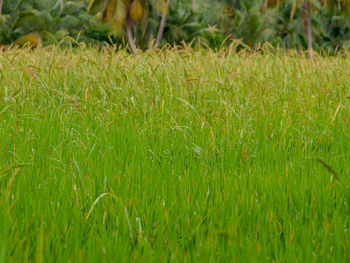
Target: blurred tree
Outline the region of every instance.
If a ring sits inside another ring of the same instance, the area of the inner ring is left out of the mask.
[[[61,17],[64,11],[64,0],[60,0],[60,13]]]
[[[312,39],[312,34],[311,15],[311,1],[313,0],[304,0],[302,10],[302,14],[304,31],[306,36],[308,45],[307,47],[308,53],[308,55],[309,57],[313,48]],[[297,1],[298,0],[295,0],[295,4]]]
[[[265,0],[220,0],[216,6],[215,10],[212,6],[212,3],[208,3],[207,11],[208,25],[209,23],[213,26],[223,35],[222,39],[227,39],[227,37],[236,39],[240,39],[251,48],[262,42],[273,41],[277,34],[276,27],[278,15],[278,11],[275,9],[267,9],[263,12]]]
[[[307,42],[308,57],[309,55],[310,57],[310,52],[312,51],[313,47],[312,24],[312,5],[316,7],[317,7],[317,0],[303,0],[302,11],[302,17],[304,32],[306,36]],[[349,8],[350,4],[350,0],[322,0],[321,2],[323,3],[326,8],[331,7],[333,10],[335,5],[336,6],[343,11],[343,14],[348,15]],[[298,0],[294,0],[293,7],[291,14],[291,20],[293,19],[297,6],[299,2]]]
[[[164,12],[162,16],[162,18],[160,24],[159,29],[156,40],[155,47],[158,47],[162,39],[164,31],[167,15],[167,12]],[[167,0],[166,6],[167,4],[167,9],[168,11],[171,1],[171,0]]]
[[[165,24],[166,14],[169,6],[162,0],[91,0],[88,7],[88,13],[96,14],[97,16],[102,22],[107,23],[111,26],[111,33],[115,35],[121,31],[124,26],[125,26],[127,36],[129,45],[132,52],[136,52],[137,46],[137,25],[139,21],[145,32],[149,19],[150,7],[162,15]],[[162,35],[161,31],[158,35]]]
[[[2,14],[3,0],[0,0],[0,15],[2,15]]]

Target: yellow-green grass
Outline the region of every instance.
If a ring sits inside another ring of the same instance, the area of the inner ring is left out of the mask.
[[[83,47],[63,50],[56,47],[35,50],[1,49],[0,55],[0,262],[7,262],[250,262],[349,262],[350,258],[350,180],[349,123],[350,111],[350,60],[346,54],[335,57],[315,57],[309,61],[299,54],[263,53],[199,50],[186,49],[155,51],[133,55],[107,48],[100,50]]]

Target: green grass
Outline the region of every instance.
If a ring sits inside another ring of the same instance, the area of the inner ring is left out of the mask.
[[[349,135],[350,105],[350,61],[347,55],[335,57],[318,57],[308,60],[301,55],[263,54],[247,52],[178,50],[156,51],[134,55],[107,49],[100,51],[85,48],[66,50],[52,48],[29,50],[0,50],[0,262],[230,262],[350,262],[350,140]]]

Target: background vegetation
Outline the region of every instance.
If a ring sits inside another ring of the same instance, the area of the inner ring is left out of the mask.
[[[165,44],[176,45],[182,42],[193,43],[199,42],[212,48],[219,48],[230,43],[231,38],[242,40],[242,44],[255,48],[267,40],[271,45],[286,48],[308,49],[308,41],[315,50],[329,53],[349,46],[350,32],[349,14],[350,4],[347,0],[173,0],[85,0],[1,0],[0,30],[0,43],[6,45],[15,42],[19,44],[29,43],[36,45],[42,42],[46,45],[61,41],[69,36],[80,42],[102,45],[107,42],[125,46],[128,42],[133,52],[137,48],[144,49]],[[312,33],[312,44],[308,38],[308,33]]]

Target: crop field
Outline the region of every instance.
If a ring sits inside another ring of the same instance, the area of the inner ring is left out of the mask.
[[[234,52],[230,48],[217,51],[185,48],[149,51],[132,55],[109,48],[99,50],[85,47],[61,49],[56,47],[34,49],[0,49],[0,262],[350,262],[350,55],[345,53],[335,57],[314,57],[308,60],[304,55],[291,52]]]

